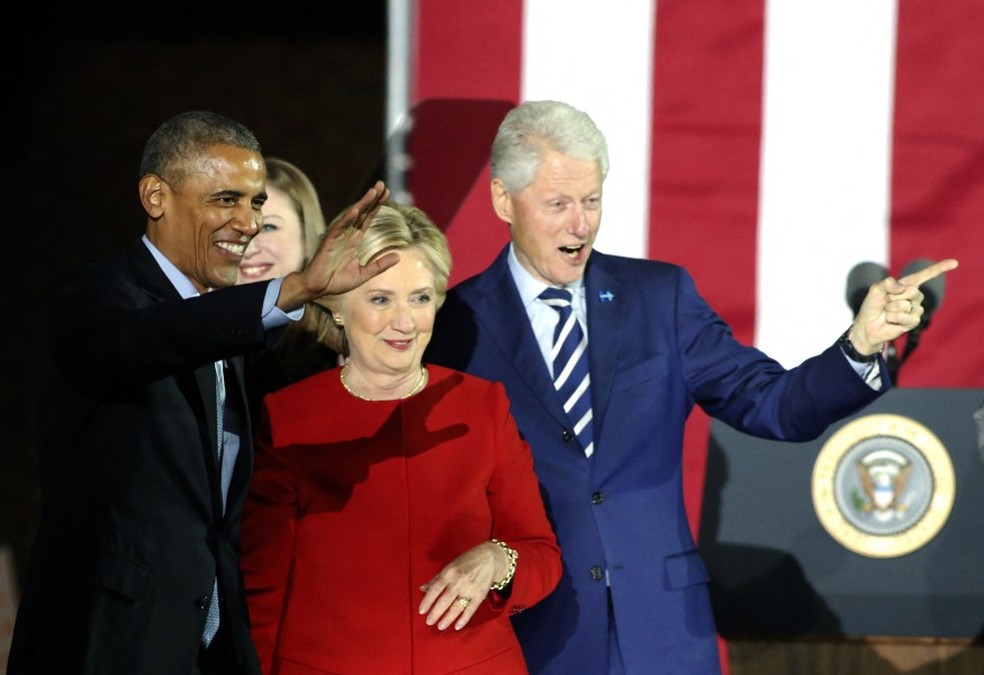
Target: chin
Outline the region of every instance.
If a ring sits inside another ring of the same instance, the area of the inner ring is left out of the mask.
[[[579,280],[583,276],[584,270],[583,264],[578,266],[572,266],[560,271],[561,272],[553,277],[556,284],[564,286],[569,285]]]

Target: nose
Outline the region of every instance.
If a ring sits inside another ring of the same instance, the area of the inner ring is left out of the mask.
[[[232,220],[232,226],[236,231],[249,237],[253,237],[259,230],[260,223],[262,222],[262,215],[255,210],[250,203],[245,203],[235,210]]]
[[[260,240],[254,236],[250,241],[244,253],[243,258],[248,259],[254,255],[259,252],[260,248],[259,242]]]
[[[404,333],[412,333],[415,327],[412,310],[408,305],[400,304],[395,308],[392,320],[392,324],[395,330]]]
[[[583,239],[588,237],[590,233],[589,221],[583,205],[577,204],[572,208],[572,221],[570,227],[571,233],[577,237]]]

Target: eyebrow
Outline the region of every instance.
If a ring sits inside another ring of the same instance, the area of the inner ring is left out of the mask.
[[[210,195],[214,198],[237,197],[242,197],[246,195],[241,191],[229,189],[225,189],[214,192]]]

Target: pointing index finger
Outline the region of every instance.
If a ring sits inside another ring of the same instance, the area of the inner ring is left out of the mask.
[[[952,258],[948,258],[935,263],[923,269],[919,270],[899,279],[899,282],[907,286],[918,286],[944,273],[954,269],[958,266],[958,261]]]

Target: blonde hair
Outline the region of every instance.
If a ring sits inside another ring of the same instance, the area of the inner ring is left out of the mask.
[[[267,176],[266,181],[267,186],[279,189],[287,196],[291,206],[297,215],[301,226],[303,253],[301,270],[306,265],[317,250],[327,230],[327,225],[316,189],[307,174],[294,164],[280,157],[266,157]],[[319,340],[319,333],[326,318],[330,321],[328,310],[314,303],[306,303],[303,317],[289,325],[283,338],[274,349],[284,370],[291,379],[298,379],[311,372],[316,372],[325,367],[324,343]]]
[[[278,157],[266,157],[265,161],[267,169],[266,184],[279,189],[287,195],[300,221],[302,232],[303,252],[303,262],[305,266],[318,247],[327,227],[316,189],[309,177],[294,164]]]

